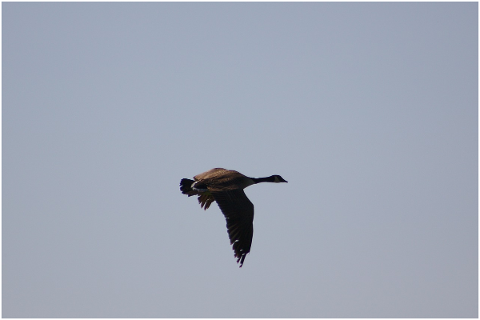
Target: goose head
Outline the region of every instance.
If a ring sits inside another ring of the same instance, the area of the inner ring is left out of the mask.
[[[273,182],[276,183],[284,182],[286,183],[288,182],[279,175],[273,175],[272,178],[273,178]]]

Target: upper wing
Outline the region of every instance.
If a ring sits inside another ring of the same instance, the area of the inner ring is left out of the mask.
[[[225,217],[227,224],[227,229],[232,246],[238,263],[239,261],[241,267],[245,259],[246,254],[250,252],[253,235],[253,229],[254,207],[251,201],[247,197],[243,190],[239,189],[223,192],[211,192]]]
[[[228,170],[221,168],[215,168],[213,169],[212,169],[202,173],[195,176],[194,175],[194,180],[197,181],[202,180],[206,178],[215,178],[222,175],[223,174],[230,170]]]

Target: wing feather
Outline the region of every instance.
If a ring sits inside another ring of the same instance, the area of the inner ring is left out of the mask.
[[[250,251],[253,235],[253,229],[254,207],[253,203],[249,200],[242,189],[220,192],[212,192],[212,194],[219,206],[226,219],[227,231],[229,235],[230,243],[232,245],[237,262],[242,267],[245,257]]]

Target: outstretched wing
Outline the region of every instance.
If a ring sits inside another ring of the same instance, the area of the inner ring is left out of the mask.
[[[253,235],[254,206],[242,189],[220,192],[212,192],[212,194],[219,206],[226,219],[227,224],[226,224],[231,244],[233,248],[237,262],[242,267],[246,254],[250,252]]]

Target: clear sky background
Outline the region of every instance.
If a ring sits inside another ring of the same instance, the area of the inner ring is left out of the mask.
[[[478,3],[3,3],[3,317],[477,317],[478,251],[477,184],[477,69]],[[204,212],[195,200],[179,193],[179,179],[192,176],[215,167],[231,168],[253,177],[281,174],[289,184],[260,184],[245,190],[255,207],[255,231],[251,252],[239,270],[228,240],[224,218],[216,204]]]

